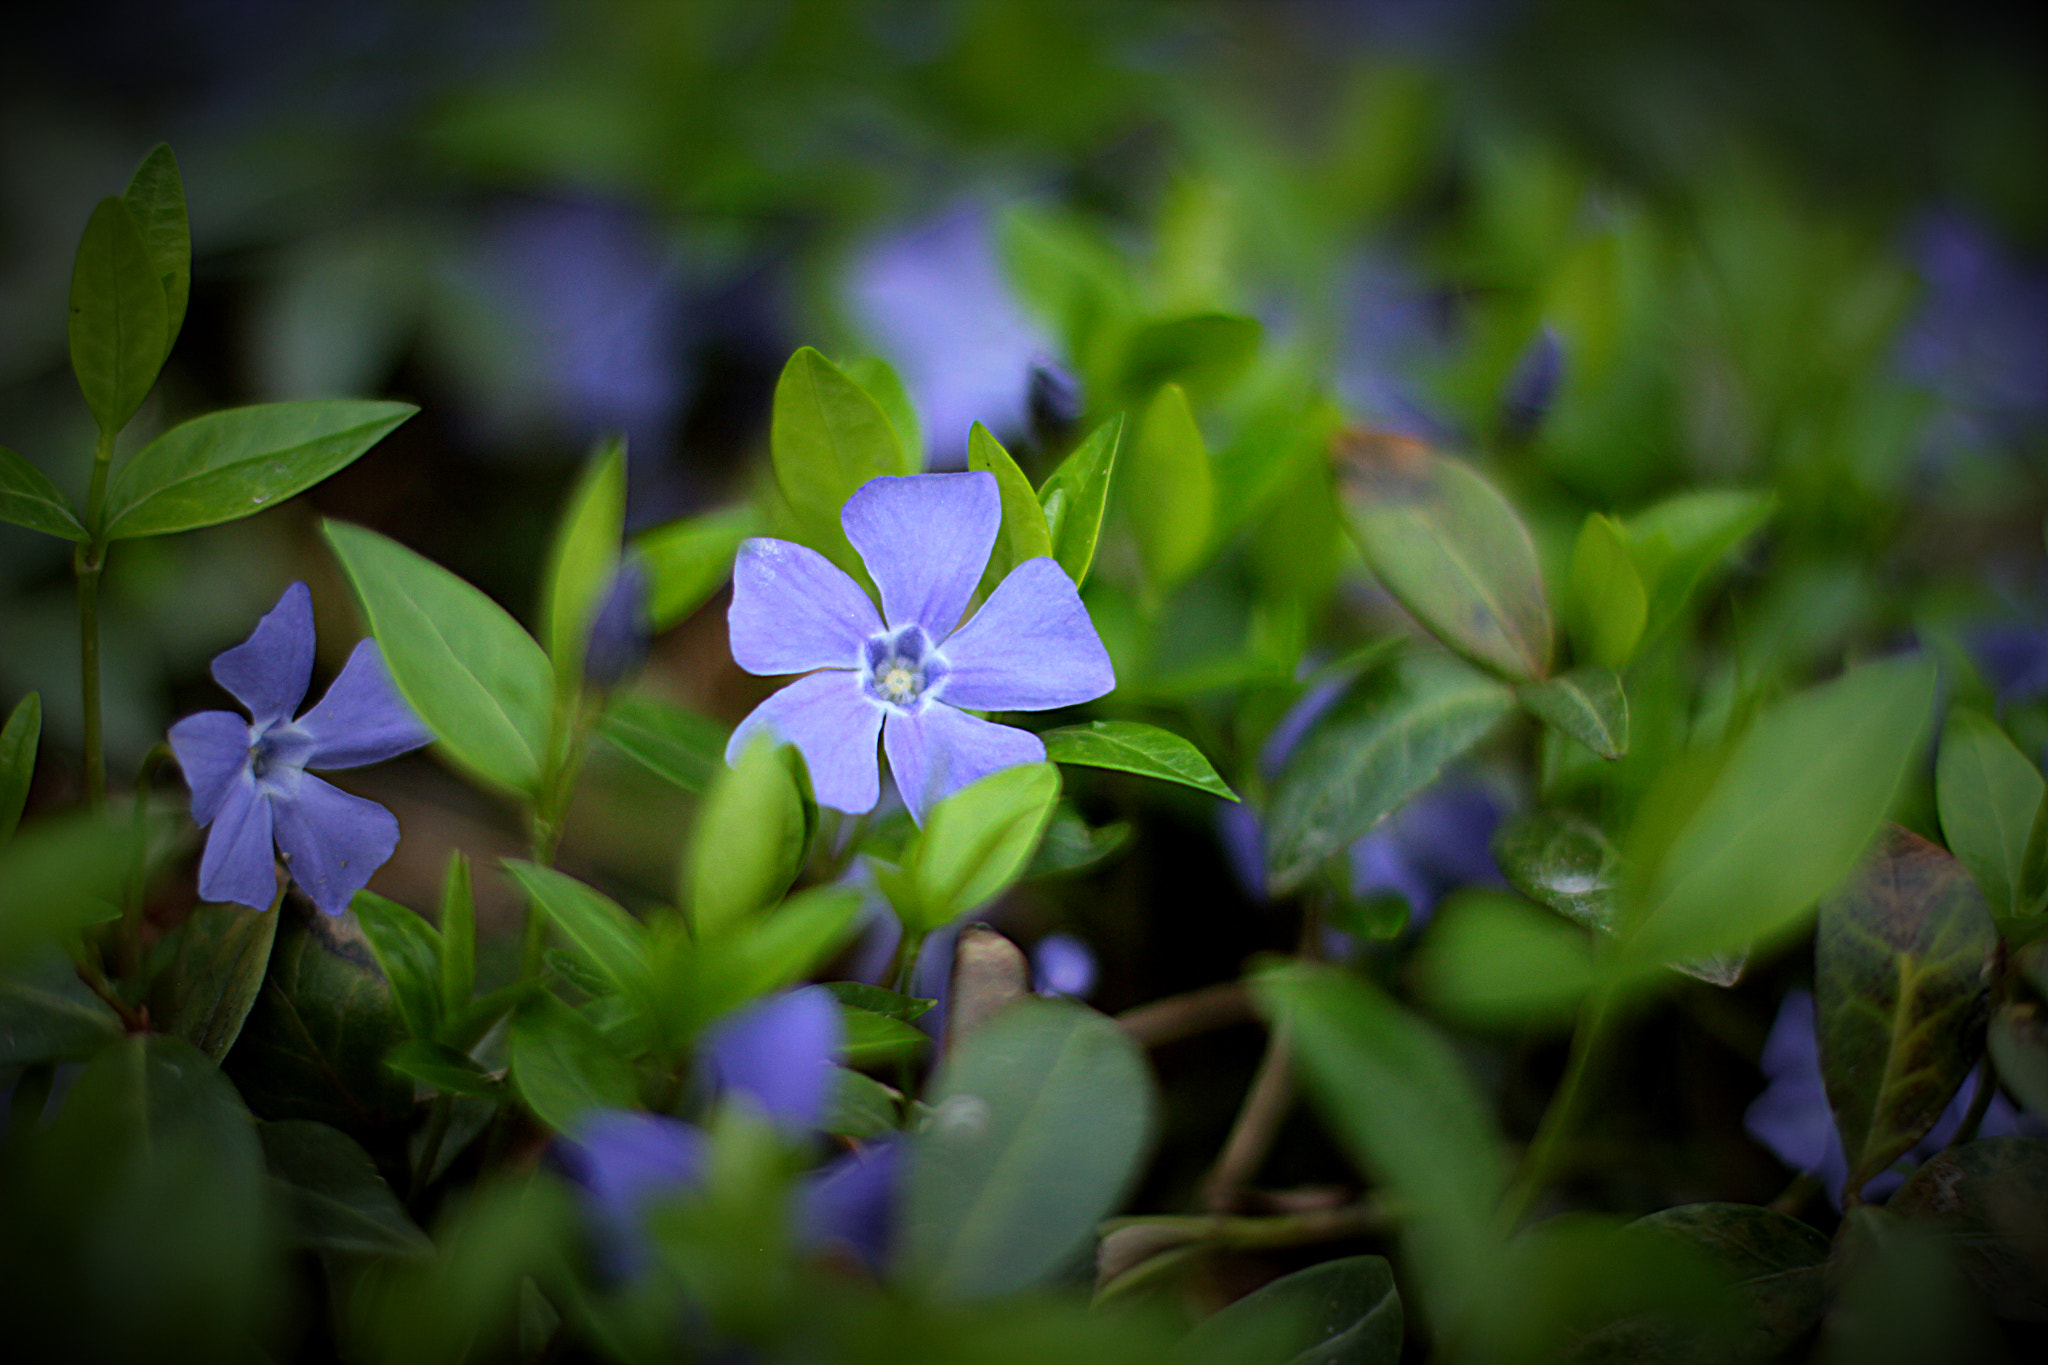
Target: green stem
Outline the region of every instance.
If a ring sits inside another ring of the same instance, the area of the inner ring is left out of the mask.
[[[909,995],[918,959],[927,934],[922,931],[913,933],[906,927],[900,935],[894,960],[889,973],[891,988],[900,994]]]
[[[1564,1076],[1537,1129],[1516,1180],[1503,1203],[1501,1217],[1508,1229],[1520,1223],[1537,1195],[1555,1175],[1567,1140],[1579,1125],[1588,1097],[1587,1079],[1592,1072],[1614,1012],[1614,1000],[1603,991],[1589,998],[1582,1010],[1573,1038]]]
[[[88,535],[74,552],[74,571],[77,578],[80,627],[81,696],[83,716],[84,772],[88,803],[94,811],[104,807],[107,793],[99,661],[99,580],[104,566],[106,546],[102,535],[105,493],[113,448],[113,433],[102,430],[95,445],[93,470],[87,499],[85,524]]]

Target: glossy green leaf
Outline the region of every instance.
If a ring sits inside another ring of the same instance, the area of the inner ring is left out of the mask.
[[[69,309],[69,340],[72,369],[101,433],[111,436],[125,427],[147,395],[169,350],[168,312],[165,291],[133,213],[120,198],[109,196],[96,205],[80,240],[71,283]]]
[[[1197,567],[1207,549],[1215,516],[1214,477],[1206,446],[1183,389],[1170,383],[1156,392],[1144,411],[1133,446],[1124,459],[1124,482],[1131,525],[1147,580],[1160,594],[1173,589]]]
[[[1973,710],[1954,708],[1941,737],[1935,784],[1943,833],[1950,848],[1977,881],[1995,918],[2001,921],[2022,917],[2033,909],[2026,858],[2030,832],[2048,790],[2041,773],[1996,724]]]
[[[165,534],[241,519],[282,502],[346,467],[418,410],[410,404],[363,400],[321,400],[256,405],[208,413],[162,433],[118,471],[109,489],[106,515],[107,535],[111,540]]]
[[[1818,899],[1840,885],[1871,842],[1926,733],[1935,685],[1935,669],[1922,659],[1895,659],[1864,666],[1767,707],[1738,739],[1666,846],[1634,853],[1648,876],[1640,916],[1624,946],[1636,964],[1702,958],[1738,950],[1783,934]]]
[[[1647,618],[1647,595],[1641,577],[1630,555],[1627,533],[1610,518],[1590,512],[1575,543],[1570,571],[1571,594],[1565,622],[1581,659],[1616,670],[1626,665],[1641,637]]]
[[[39,693],[29,692],[17,703],[0,729],[0,848],[4,848],[17,829],[33,779],[41,732],[42,711]]]
[[[26,971],[20,964],[6,977],[0,977],[0,1068],[54,1061],[85,1061],[124,1033],[118,1015],[79,981],[70,958],[51,949],[45,970]]]
[[[394,1046],[385,1058],[385,1065],[401,1075],[446,1093],[493,1101],[501,1100],[505,1093],[505,1080],[492,1073],[468,1054],[450,1045],[414,1039],[409,1039]]]
[[[408,1215],[363,1148],[339,1130],[310,1120],[283,1120],[257,1126],[268,1170],[286,1191],[293,1243],[304,1248],[367,1255],[417,1255],[431,1252],[433,1243]]]
[[[637,1084],[630,1064],[593,1024],[552,996],[540,995],[514,1016],[510,1032],[510,1079],[522,1102],[544,1123],[559,1132],[570,1130],[581,1116],[593,1110],[637,1107]]]
[[[641,533],[631,542],[650,576],[648,614],[652,629],[658,633],[678,624],[704,604],[731,575],[738,546],[743,539],[759,532],[759,516],[750,508],[744,507],[677,520]]]
[[[700,792],[724,771],[723,756],[728,730],[713,720],[658,698],[629,696],[614,698],[598,725],[598,734],[614,749],[685,792]]]
[[[1919,836],[1895,827],[1846,889],[1822,902],[1815,946],[1816,1027],[1828,1097],[1850,1166],[1845,1200],[1911,1147],[1932,1126],[1978,1058],[1975,1044],[1996,936],[1981,893],[1957,859]]]
[[[1053,546],[1044,511],[1027,477],[987,428],[977,421],[970,430],[968,445],[968,469],[990,473],[996,480],[1001,502],[1001,522],[997,540],[981,579],[981,591],[990,592],[1018,565],[1031,558],[1052,556]]]
[[[1467,1079],[1459,1059],[1440,1036],[1361,979],[1326,968],[1299,966],[1265,973],[1254,981],[1254,993],[1265,1011],[1292,1036],[1308,1084],[1347,1151],[1406,1212],[1403,1235],[1431,1321],[1449,1327],[1480,1311],[1500,1253],[1493,1219],[1509,1166],[1486,1106]]]
[[[1629,739],[1629,709],[1621,678],[1610,667],[1588,665],[1537,683],[1520,685],[1515,692],[1526,711],[1582,744],[1603,759],[1614,760],[1626,755]]]
[[[527,896],[534,911],[543,914],[584,963],[596,970],[611,987],[644,1004],[652,993],[647,934],[642,924],[614,901],[584,883],[546,866],[508,858],[502,865]]]
[[[1049,761],[1129,772],[1189,786],[1230,801],[1239,800],[1193,743],[1169,731],[1132,721],[1098,720],[1042,733]]]
[[[442,1018],[441,965],[442,943],[439,931],[411,908],[366,891],[357,891],[350,907],[388,983],[409,1037],[432,1040],[439,1035]]]
[[[619,563],[626,502],[625,449],[623,439],[614,437],[601,445],[586,466],[558,523],[544,574],[541,612],[542,638],[560,686],[573,689],[581,674],[591,623]]]
[[[322,530],[351,581],[385,663],[402,695],[435,734],[441,751],[486,784],[514,792],[533,793],[543,776],[551,722],[552,676],[548,657],[518,623],[489,597],[454,574],[377,533],[343,522],[325,521]]]
[[[1702,582],[1775,513],[1774,494],[1739,490],[1699,490],[1676,495],[1627,519],[1629,550],[1650,601],[1645,638],[1655,638],[1679,618]]]
[[[1596,980],[1592,947],[1584,931],[1547,912],[1501,895],[1476,892],[1458,896],[1439,908],[1422,939],[1416,964],[1422,993],[1438,1012],[1455,1021],[1492,1026],[1569,1023]]]
[[[718,936],[782,896],[800,868],[809,833],[802,797],[792,771],[797,751],[760,736],[750,743],[732,768],[721,765],[701,806],[685,866],[686,883],[682,897],[696,934],[703,939]]]
[[[899,436],[876,401],[835,365],[811,347],[800,348],[782,371],[774,396],[770,443],[775,479],[793,517],[798,537],[861,582],[867,582],[864,567],[841,528],[840,511],[853,493],[874,477],[906,473],[908,469]]]
[[[1314,728],[1290,756],[1276,782],[1266,819],[1267,876],[1276,894],[1301,886],[1324,860],[1340,852],[1437,778],[1443,767],[1475,746],[1514,705],[1511,690],[1449,658],[1421,654],[1366,673]]]
[[[900,449],[900,464],[890,473],[906,475],[919,472],[923,464],[924,443],[919,420],[907,388],[897,371],[887,361],[875,356],[861,356],[844,363],[841,368],[849,378],[875,400],[897,435]]]
[[[845,1027],[842,1056],[848,1066],[872,1066],[883,1063],[914,1060],[931,1041],[930,1037],[914,1026],[897,1019],[858,1008],[845,1008],[842,1012]]]
[[[1821,1233],[1791,1217],[1768,1208],[1738,1203],[1695,1203],[1668,1208],[1635,1221],[1629,1227],[1676,1240],[1703,1255],[1735,1293],[1744,1310],[1739,1350],[1726,1359],[1761,1362],[1779,1359],[1808,1338],[1819,1322],[1825,1305],[1824,1273],[1830,1242]]]
[[[2048,1139],[2024,1136],[1982,1138],[1946,1149],[1929,1159],[1888,1201],[1885,1209],[1948,1250],[1968,1279],[2001,1317],[2034,1325],[2048,1319],[2048,1241],[2041,1211],[2048,1208]]]
[[[232,904],[201,904],[170,937],[168,958],[150,984],[151,1023],[160,1031],[186,1039],[218,1065],[234,1045],[259,994],[267,971],[279,920],[280,898],[264,911]]]
[[[1087,869],[1108,858],[1128,842],[1133,832],[1130,822],[1120,821],[1098,827],[1089,826],[1069,804],[1063,801],[1056,808],[1046,828],[1039,845],[1023,875],[1025,879],[1057,876]]]
[[[1047,478],[1037,494],[1045,516],[1053,555],[1077,586],[1084,582],[1092,564],[1115,467],[1125,419],[1119,414],[1095,429]]]
[[[68,497],[36,466],[12,450],[0,446],[0,520],[64,539],[78,541],[86,539],[86,532]]]
[[[130,821],[85,813],[36,822],[20,830],[0,851],[0,969],[50,943],[74,946],[81,929],[119,916],[123,884],[137,863],[137,827]]]
[[[1382,1256],[1360,1255],[1322,1262],[1268,1283],[1200,1322],[1175,1349],[1171,1360],[1182,1365],[1398,1365],[1404,1337],[1404,1318],[1391,1267]]]
[[[470,865],[467,855],[458,849],[451,852],[444,877],[439,906],[442,948],[440,963],[440,992],[444,1020],[452,1018],[468,1007],[475,989],[477,928]]]
[[[925,933],[976,909],[1002,892],[1023,872],[1050,818],[1061,788],[1057,769],[1050,763],[1018,765],[992,773],[934,804],[928,811],[925,824],[906,847],[900,869],[878,868],[878,880],[910,932]]]
[[[1219,313],[1203,313],[1146,323],[1132,333],[1126,343],[1120,385],[1122,392],[1134,396],[1150,393],[1168,381],[1176,381],[1199,392],[1214,392],[1236,379],[1256,356],[1263,330],[1255,318]]]
[[[911,1138],[904,1172],[898,1254],[904,1276],[937,1299],[976,1299],[1011,1293],[1040,1283],[1081,1255],[1138,1170],[1151,1128],[1151,1086],[1143,1058],[1130,1038],[1110,1020],[1076,1005],[1026,999],[985,1024],[948,1056],[930,1092],[932,1120]]]
[[[1342,447],[1338,467],[1340,497],[1349,529],[1378,580],[1422,625],[1457,652],[1510,680],[1524,682],[1542,679],[1550,668],[1552,626],[1540,569],[1529,532],[1508,501],[1472,467],[1408,440],[1351,440]]]
[[[159,143],[148,152],[124,191],[123,200],[134,219],[147,254],[162,285],[166,306],[166,353],[177,340],[187,308],[191,270],[191,248],[186,198],[176,158],[167,144]]]

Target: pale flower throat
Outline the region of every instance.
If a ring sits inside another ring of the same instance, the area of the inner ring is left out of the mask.
[[[872,699],[898,711],[915,714],[940,691],[948,670],[944,659],[932,647],[922,627],[912,624],[894,632],[877,633],[865,642],[862,673],[864,689]]]

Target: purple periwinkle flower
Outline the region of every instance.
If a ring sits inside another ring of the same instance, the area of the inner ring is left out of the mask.
[[[192,791],[192,816],[201,827],[211,826],[200,868],[199,893],[204,900],[268,908],[276,895],[272,844],[282,853],[293,878],[324,913],[338,916],[395,849],[400,834],[396,819],[383,806],[340,790],[306,771],[342,769],[383,761],[428,743],[433,737],[396,693],[374,641],[361,641],[320,702],[295,720],[292,714],[306,694],[314,657],[315,636],[310,592],[303,582],[292,584],[245,642],[215,657],[211,670],[216,680],[250,711],[250,720],[228,711],[208,711],[184,718],[170,728],[169,740]]]
[[[996,480],[986,471],[875,478],[858,490],[842,509],[841,525],[881,591],[881,614],[854,580],[813,549],[773,538],[749,538],[738,550],[729,620],[733,656],[742,668],[759,675],[807,674],[761,703],[735,730],[725,755],[734,762],[754,733],[765,730],[803,753],[818,802],[850,814],[869,811],[880,797],[878,735],[905,803],[920,825],[932,804],[990,772],[1046,757],[1037,735],[969,715],[969,710],[1045,710],[1092,700],[1114,688],[1113,666],[1071,579],[1051,557],[1036,557],[1016,566],[965,624],[960,624],[996,540],[1002,514]]]

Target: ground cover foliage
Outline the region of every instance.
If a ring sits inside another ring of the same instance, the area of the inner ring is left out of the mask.
[[[2028,41],[1984,17],[1729,5],[1716,26],[1615,5],[816,4],[304,6],[287,17],[92,6],[35,21],[8,96],[38,188],[10,182],[10,334],[0,345],[0,1336],[9,1359],[1186,1362],[2026,1360],[2048,1334],[2048,528],[2048,206],[2036,181],[2048,120]]]

